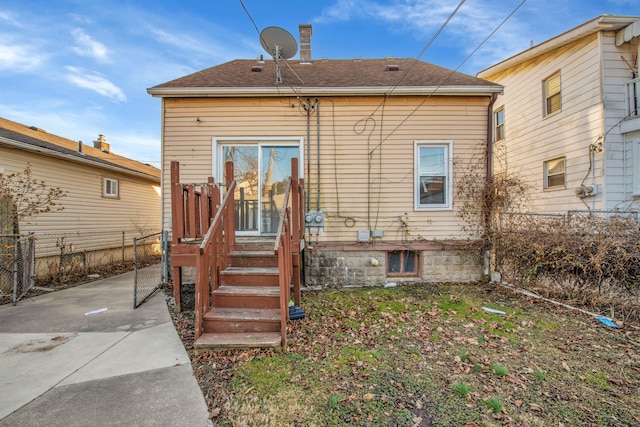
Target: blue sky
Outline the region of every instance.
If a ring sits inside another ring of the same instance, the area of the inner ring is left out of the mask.
[[[3,0],[0,6],[0,116],[68,138],[90,144],[100,134],[104,134],[115,153],[159,166],[161,101],[147,94],[146,88],[237,58],[252,59],[263,53],[257,32],[239,0],[46,0]],[[281,26],[298,39],[298,24],[313,24],[312,57],[329,59],[400,57],[416,58],[461,0],[294,0],[244,0],[244,5],[260,30],[269,26]],[[494,63],[561,33],[602,14],[640,15],[640,2],[636,0],[528,0],[459,70],[472,75]],[[467,0],[420,59],[452,69],[456,69],[489,33],[520,4],[523,0]]]

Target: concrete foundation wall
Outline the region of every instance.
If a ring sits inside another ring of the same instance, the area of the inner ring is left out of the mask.
[[[305,287],[377,286],[392,282],[471,282],[481,279],[482,269],[475,252],[465,252],[457,250],[428,250],[418,251],[420,268],[418,277],[409,277],[387,276],[386,271],[386,251],[376,250],[360,250],[340,251],[319,250],[312,252],[305,251],[304,257],[305,267]],[[371,258],[377,260],[377,266],[372,265]]]

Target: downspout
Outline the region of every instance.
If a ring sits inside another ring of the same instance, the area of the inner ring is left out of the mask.
[[[307,113],[307,166],[307,172],[306,176],[307,176],[310,182],[311,177],[310,172],[310,160],[311,162],[310,153],[310,113],[311,107],[309,98],[306,99],[306,104],[305,108]],[[306,212],[310,210],[310,188],[307,188]]]
[[[487,143],[485,188],[490,189],[493,182],[493,107],[498,95],[497,93],[493,93],[487,108]],[[494,207],[492,203],[488,210],[485,203],[484,218],[483,254],[484,262],[483,274],[485,278],[490,276],[490,259],[491,243],[489,239],[491,230],[491,220]]]
[[[316,207],[318,211],[321,209],[320,206],[320,117],[319,104],[319,100],[317,97],[315,101],[315,105],[317,120],[317,205]]]

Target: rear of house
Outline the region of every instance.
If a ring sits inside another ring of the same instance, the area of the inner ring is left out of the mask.
[[[640,22],[638,17],[603,15],[478,73],[479,77],[501,84],[506,88],[495,104],[494,159],[497,173],[517,174],[529,182],[533,192],[529,211],[551,213],[572,210],[625,210],[638,208],[637,198],[640,193],[640,121],[638,114],[638,57]]]
[[[476,280],[482,275],[476,249],[466,251],[478,236],[468,230],[460,216],[460,203],[457,199],[456,178],[473,170],[483,179],[486,175],[485,154],[493,96],[503,90],[499,85],[412,59],[328,60],[303,60],[277,64],[272,60],[236,60],[148,89],[149,94],[162,98],[163,182],[169,182],[170,161],[180,161],[181,182],[206,182],[208,175],[223,183],[223,163],[233,160],[238,187],[236,191],[236,235],[274,235],[279,201],[293,156],[300,159],[299,177],[304,178],[306,190],[305,281],[307,286],[372,285],[398,281]],[[171,226],[170,188],[163,185],[163,226]]]

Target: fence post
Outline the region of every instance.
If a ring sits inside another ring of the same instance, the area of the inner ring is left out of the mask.
[[[125,259],[125,231],[122,231],[122,262],[124,265]]]
[[[29,257],[29,289],[35,285],[36,272],[35,271],[35,232],[29,232],[28,244],[29,250],[28,249]]]
[[[164,284],[169,282],[168,273],[169,275],[169,263],[168,246],[169,248],[168,239],[168,230],[163,230],[162,235],[162,277],[161,279]]]
[[[138,276],[137,255],[137,238],[135,235],[133,238],[133,252],[134,274],[134,310],[137,306],[137,294]]]
[[[15,235],[14,241],[13,266],[13,304],[16,305],[17,301],[18,274],[18,257],[19,253],[18,248],[18,242],[19,236]]]

